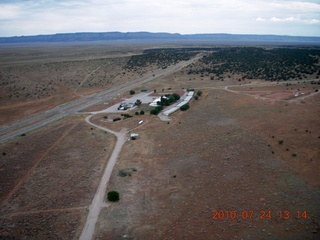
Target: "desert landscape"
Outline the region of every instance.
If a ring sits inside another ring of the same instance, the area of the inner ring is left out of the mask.
[[[319,123],[320,111],[320,48],[312,46],[231,46],[135,43],[127,44],[59,44],[0,46],[0,132],[3,137],[0,148],[0,239],[84,239],[87,223],[93,223],[91,239],[319,239],[320,229],[320,127]],[[165,121],[152,113],[153,107],[144,102],[126,110],[107,110],[143,92],[150,93],[150,99],[174,93],[182,97],[189,92],[195,92],[187,110],[173,112]],[[121,198],[115,202],[108,201],[107,193],[111,191],[117,191]],[[110,160],[121,139],[122,144],[112,166]],[[95,200],[100,187],[103,194],[102,200]],[[97,218],[94,222],[88,217],[94,210]],[[129,139],[132,132],[140,136],[135,140]],[[93,210],[96,201],[99,207]]]

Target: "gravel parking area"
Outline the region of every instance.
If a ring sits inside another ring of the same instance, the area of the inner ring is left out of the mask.
[[[141,93],[134,95],[130,98],[128,98],[124,99],[121,103],[125,103],[127,104],[134,103],[139,99],[143,104],[147,104],[153,101],[153,100],[158,97],[153,96],[149,96],[154,92],[150,92],[146,93]],[[120,112],[118,113],[126,112],[135,108],[135,106],[126,110],[118,110],[119,104],[115,104],[115,105],[109,107],[104,110],[100,111],[90,112],[93,114],[105,113],[109,113]]]

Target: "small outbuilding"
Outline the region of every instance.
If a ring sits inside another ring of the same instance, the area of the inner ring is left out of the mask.
[[[136,140],[139,136],[139,134],[133,133],[131,133],[130,136],[130,140]]]

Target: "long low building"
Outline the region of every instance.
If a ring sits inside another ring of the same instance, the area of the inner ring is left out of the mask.
[[[187,94],[186,98],[182,99],[184,100],[178,104],[177,105],[177,106],[170,109],[164,112],[163,114],[167,116],[175,112],[176,111],[182,106],[186,104],[192,99],[194,93],[195,92],[191,91]]]
[[[162,96],[158,98],[153,100],[153,102],[148,105],[151,106],[155,107],[160,106],[158,103],[159,102],[161,102],[161,98],[165,98],[165,99],[168,97]]]
[[[163,114],[167,116],[171,114],[179,109],[179,107],[174,107],[164,112]]]

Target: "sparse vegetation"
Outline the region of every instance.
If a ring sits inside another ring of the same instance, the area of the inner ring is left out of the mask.
[[[305,75],[310,75],[315,74],[319,71],[318,60],[320,56],[320,49],[297,49],[281,48],[267,49],[252,47],[235,47],[233,48],[219,48],[201,60],[202,67],[195,69],[190,67],[188,74],[195,74],[208,75],[213,74],[216,76],[211,76],[211,80],[222,80],[230,74],[239,74],[243,76],[242,79],[262,79],[274,81],[279,80],[302,79],[308,77]]]
[[[137,171],[137,169],[135,168],[125,168],[127,169],[123,169],[119,170],[118,175],[119,176],[123,177],[128,176],[132,176],[132,173]]]
[[[164,69],[168,66],[177,63],[177,62],[189,60],[189,59],[197,54],[197,51],[189,49],[181,48],[183,49],[173,49],[169,48],[171,49],[148,49],[144,51],[142,55],[137,55],[130,57],[130,58],[125,67],[125,68],[130,70],[133,69],[137,69],[142,67],[146,67],[151,65],[155,65]]]
[[[188,229],[182,233],[196,240],[199,235],[208,240],[214,231],[217,238],[225,239],[245,237],[247,226],[239,226],[238,232],[222,232],[202,217],[204,213],[212,210],[212,198],[217,206],[234,206],[240,216],[244,206],[252,206],[255,210],[263,203],[276,207],[284,199],[290,199],[287,207],[295,211],[292,204],[299,202],[299,207],[315,213],[319,194],[311,185],[319,186],[317,154],[316,150],[320,140],[316,111],[318,95],[305,98],[302,104],[289,101],[264,101],[242,94],[234,94],[223,89],[225,85],[249,84],[247,80],[232,72],[221,75],[202,73],[203,81],[200,76],[187,76],[188,67],[164,78],[157,83],[148,85],[149,91],[158,88],[158,93],[169,88],[179,89],[183,86],[196,89],[193,99],[200,99],[188,113],[172,117],[172,122],[163,122],[151,116],[136,117],[112,124],[113,118],[120,120],[126,117],[119,112],[92,116],[91,122],[118,132],[124,127],[130,129],[141,126],[138,130],[142,140],[127,142],[114,169],[118,174],[112,174],[108,187],[121,193],[121,202],[126,197],[128,204],[118,205],[119,209],[102,208],[95,235],[104,238],[150,238],[153,230],[144,227],[158,217],[154,207],[161,209],[167,220],[158,224],[164,230],[158,237],[173,236],[180,238],[181,229]],[[2,144],[1,150],[4,160],[1,166],[1,202],[11,192],[13,193],[3,206],[1,219],[3,228],[0,234],[11,239],[36,238],[42,239],[57,238],[78,238],[87,211],[82,207],[90,205],[105,166],[114,147],[115,137],[106,131],[96,130],[77,116],[59,121],[57,127],[43,128]],[[292,92],[299,88],[306,93],[310,80],[305,83],[271,84],[264,82],[261,87],[258,81],[252,81],[252,85],[237,87],[231,89],[257,94],[269,92],[268,98],[285,90]],[[305,233],[306,237],[313,238],[316,217],[309,213],[308,220],[293,219],[292,227],[298,222],[299,228],[288,227],[287,237],[301,236]],[[272,239],[283,236],[283,221],[274,221],[271,227],[258,222],[256,231],[250,231],[251,239],[272,235]],[[140,72],[121,70],[117,76],[106,75],[105,79],[115,79],[114,87],[123,76],[124,81],[135,79]],[[87,87],[98,79],[106,65],[102,65],[98,71],[79,88],[79,94],[84,94]],[[130,111],[131,115],[149,114],[151,107],[141,106]],[[120,223],[131,222],[123,230],[131,236],[119,236],[120,231],[112,227],[120,225],[113,221]],[[89,73],[101,65],[99,61],[90,63],[82,73]],[[198,70],[204,67],[215,68],[214,64],[206,66],[197,60],[189,68]],[[231,221],[220,221],[218,228],[228,229]],[[172,93],[168,101],[161,99],[163,106],[176,99]],[[74,87],[84,79],[82,75],[75,77]],[[72,68],[63,68],[70,63],[64,61],[62,68],[71,75]],[[50,88],[42,85],[39,91],[45,95]],[[20,90],[11,97],[24,98]],[[41,162],[38,167],[30,171],[36,160]],[[145,70],[149,75],[155,69],[155,65]],[[120,99],[110,100],[110,104],[120,104]],[[9,79],[3,88],[13,87]],[[202,95],[198,95],[198,89],[206,89]],[[244,179],[244,185],[238,186],[239,179]],[[137,125],[142,119],[146,125]],[[208,231],[201,230],[200,225],[206,227]],[[200,196],[202,200],[201,204],[196,204]],[[103,221],[107,213],[109,222]],[[161,111],[161,107],[155,109],[157,114]],[[272,193],[271,198],[262,193]],[[134,165],[141,173],[130,167]],[[131,57],[125,56],[125,63]],[[22,186],[15,186],[21,180]],[[265,231],[258,231],[262,225]],[[104,199],[110,201],[106,193]],[[285,188],[290,189],[282,194]],[[91,85],[99,89],[99,85]],[[96,108],[105,107],[100,104]],[[68,81],[62,78],[61,82]]]

